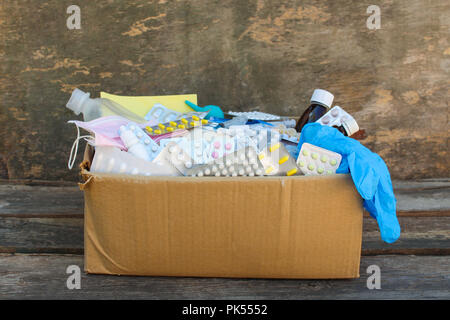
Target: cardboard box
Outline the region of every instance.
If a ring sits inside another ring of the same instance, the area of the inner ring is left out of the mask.
[[[89,273],[127,275],[269,278],[359,278],[363,213],[362,200],[357,192],[349,175],[277,177],[198,178],[188,177],[147,177],[120,175],[92,174],[88,171],[92,157],[92,150],[87,147],[84,161],[81,166],[84,183],[80,185],[85,197],[85,271]]]

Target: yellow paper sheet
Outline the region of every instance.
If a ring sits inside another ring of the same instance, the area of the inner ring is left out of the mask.
[[[110,94],[105,92],[101,92],[100,95],[101,98],[106,98],[120,104],[124,107],[137,114],[144,117],[153,106],[154,104],[159,103],[172,110],[180,112],[189,112],[194,111],[186,105],[184,101],[188,100],[196,104],[197,104],[197,95],[195,94],[176,95],[156,96],[122,96]]]

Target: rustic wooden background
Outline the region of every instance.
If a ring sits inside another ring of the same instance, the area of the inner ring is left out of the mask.
[[[335,93],[335,102],[354,115],[369,135],[362,143],[384,157],[395,179],[450,177],[448,155],[448,108],[450,57],[449,31],[450,23],[450,2],[446,0],[379,0],[375,3],[361,1],[278,1],[250,0],[193,1],[51,0],[9,0],[0,2],[0,179],[76,180],[79,172],[67,170],[67,160],[76,129],[65,122],[75,117],[64,106],[75,86],[88,91],[97,97],[100,91],[128,95],[153,95],[187,93],[198,93],[200,105],[217,104],[227,110],[258,110],[286,115],[300,114],[305,109],[314,88],[323,88]],[[376,3],[381,9],[381,30],[370,30],[366,27],[367,7]],[[66,8],[74,3],[81,8],[81,30],[68,30]]]

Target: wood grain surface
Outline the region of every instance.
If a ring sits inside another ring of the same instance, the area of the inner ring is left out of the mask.
[[[348,280],[295,280],[251,279],[191,278],[118,276],[90,275],[81,272],[81,290],[69,290],[66,286],[67,277],[66,270],[69,265],[76,265],[83,269],[83,257],[76,255],[18,255],[0,254],[0,299],[12,298],[17,299],[353,299],[448,299],[450,282],[450,261],[448,257],[432,256],[387,256],[363,257],[361,261],[360,278]],[[367,267],[374,264],[379,265],[381,273],[381,290],[369,290],[366,284],[368,276]]]
[[[448,97],[450,61],[449,27],[450,23],[450,2],[443,0],[428,1],[414,0],[377,0],[381,13],[381,30],[369,30],[366,25],[368,3],[353,1],[235,0],[217,1],[143,1],[78,0],[81,11],[81,30],[69,30],[66,26],[67,8],[72,2],[56,0],[22,0],[0,2],[0,179],[78,180],[78,170],[69,171],[66,164],[71,145],[76,135],[74,126],[65,122],[77,117],[64,107],[73,89],[77,87],[90,92],[95,98],[101,90],[122,95],[150,95],[198,93],[200,105],[217,104],[227,111],[259,110],[284,115],[302,114],[314,88],[323,88],[335,93],[335,102],[354,115],[362,128],[366,129],[367,137],[362,143],[381,155],[387,163],[393,177],[399,179],[449,177],[448,144]]]

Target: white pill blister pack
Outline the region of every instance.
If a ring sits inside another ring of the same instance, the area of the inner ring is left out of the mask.
[[[342,158],[341,154],[320,147],[307,143],[303,143],[301,150],[297,159],[297,164],[300,170],[306,175],[326,175],[335,174],[337,169],[338,169]]]
[[[131,123],[129,123],[126,127],[132,131],[136,136],[141,144],[144,145],[149,156],[150,161],[151,161],[159,154],[162,149],[159,145],[144,132],[138,125]]]
[[[354,122],[356,122],[353,117],[340,107],[336,106],[331,109],[315,122],[328,126],[341,126],[344,120],[345,121],[348,119],[353,119]]]
[[[266,147],[262,152],[258,154],[258,158],[261,162],[264,168],[264,175],[285,175],[290,176],[295,175],[299,173],[295,160],[290,154],[287,150],[282,143],[278,142]]]
[[[215,159],[212,163],[205,165],[193,167],[185,172],[185,175],[201,177],[202,176],[218,176],[216,177],[225,176],[229,177],[244,176],[261,176],[264,174],[262,165],[258,159],[256,150],[251,147],[247,147],[238,150],[221,158]]]
[[[126,152],[114,147],[108,146],[96,146],[92,164],[90,168],[90,172],[106,173],[125,174],[151,176],[172,176],[181,175],[175,170],[167,163],[155,163],[140,159]]]
[[[221,157],[225,154],[234,152],[235,148],[234,140],[230,136],[222,134],[217,134],[212,130],[203,130],[199,128],[191,130],[191,131],[186,138],[178,141],[179,146],[191,157],[194,164],[205,164]]]
[[[257,111],[249,112],[235,112],[229,111],[228,114],[235,116],[244,116],[251,120],[260,120],[264,121],[279,120],[280,116],[275,115],[267,113]]]
[[[164,163],[164,160],[170,164],[183,175],[186,175],[186,171],[191,168],[194,164],[192,159],[177,143],[173,142],[169,142],[166,146],[161,152],[157,159],[163,160],[160,162]]]

